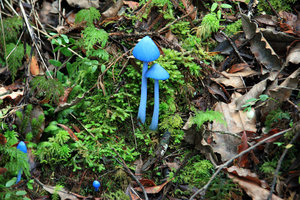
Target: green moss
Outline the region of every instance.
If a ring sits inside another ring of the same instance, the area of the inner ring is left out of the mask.
[[[291,5],[297,2],[297,0],[270,0],[270,2],[272,6],[277,12],[282,11],[292,11],[292,9]],[[260,12],[267,12],[267,14],[274,14],[271,9],[271,8],[267,2],[265,1],[259,1],[257,7]]]

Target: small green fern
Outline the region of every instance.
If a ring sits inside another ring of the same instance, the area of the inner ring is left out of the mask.
[[[62,84],[58,81],[54,79],[47,79],[43,76],[36,76],[31,82],[32,86],[32,90],[33,92],[36,88],[38,90],[39,94],[39,95],[44,96],[46,100],[50,100],[50,102],[55,101],[53,102],[58,102],[60,95],[61,97],[64,93],[64,88]]]
[[[199,127],[200,129],[203,124],[204,123],[209,121],[211,122],[215,120],[221,123],[224,123],[225,125],[225,122],[223,118],[223,114],[217,111],[209,110],[205,111],[207,112],[201,111],[196,112],[196,114],[193,118],[192,122],[197,125],[198,129]]]
[[[201,27],[200,25],[197,29],[196,27],[196,33],[197,37],[201,38],[203,40],[207,39],[213,32],[217,32],[220,27],[220,21],[218,17],[217,18],[217,14],[212,12],[204,16],[203,20],[202,18]]]
[[[98,20],[100,17],[101,16],[99,11],[96,8],[92,7],[88,8],[90,9],[83,9],[79,11],[76,15],[75,19],[75,23],[79,23],[83,21],[86,21],[88,26],[93,26],[93,24],[94,20]]]
[[[95,56],[100,58],[104,60],[108,60],[109,56],[109,54],[103,49],[102,48],[104,48],[107,42],[108,38],[108,34],[105,30],[101,29],[98,29],[92,26],[86,28],[82,31],[83,35],[83,45],[86,50],[87,57],[88,56]],[[95,44],[100,44],[101,48],[98,48],[97,50],[94,49],[94,45],[97,45]]]

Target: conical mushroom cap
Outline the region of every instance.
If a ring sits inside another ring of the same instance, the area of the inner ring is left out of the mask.
[[[144,62],[151,62],[155,60],[160,56],[160,52],[158,48],[151,38],[149,36],[145,36],[142,40],[140,40],[134,48],[133,51],[133,56],[137,59]]]
[[[26,153],[27,153],[27,149],[26,144],[22,141],[18,143],[20,144],[17,145],[17,149],[18,149],[23,152]]]
[[[157,80],[165,80],[169,78],[169,73],[161,66],[158,64],[156,63],[147,71],[146,76],[147,78],[151,78]]]

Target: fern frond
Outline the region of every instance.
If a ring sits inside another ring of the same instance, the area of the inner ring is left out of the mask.
[[[12,43],[16,42],[20,33],[20,31],[22,27],[23,23],[23,21],[21,17],[13,17],[11,18],[7,18],[3,20],[3,25],[5,37],[6,44],[11,43]],[[3,31],[0,25],[0,46],[3,46],[4,43],[2,35]]]
[[[58,81],[54,79],[47,79],[43,76],[36,76],[31,82],[32,86],[32,90],[39,89],[37,90],[43,94],[41,95],[44,95],[46,100],[48,100],[58,102],[60,95],[61,97],[64,93],[64,88],[62,84]]]
[[[95,8],[93,7],[88,8],[90,9],[83,9],[79,11],[76,15],[75,19],[75,23],[79,23],[83,21],[86,21],[88,26],[89,26],[93,25],[93,21],[96,20],[98,20],[100,17],[101,16],[99,11]]]
[[[225,125],[225,122],[223,118],[223,114],[217,111],[209,110],[205,111],[207,112],[201,111],[196,112],[196,114],[193,118],[193,123],[197,125],[198,129],[199,127],[200,129],[203,124],[204,123],[209,121],[211,122],[215,120],[221,123],[224,123]]]
[[[18,68],[22,65],[22,60],[24,56],[24,49],[23,44],[19,44],[17,47],[14,43],[10,43],[6,45],[6,53],[5,57],[7,57],[10,53],[10,55],[7,60],[8,64],[8,66],[10,70],[12,77],[13,83],[16,76]]]

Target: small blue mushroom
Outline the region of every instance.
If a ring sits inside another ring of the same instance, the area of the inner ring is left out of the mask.
[[[151,124],[149,128],[152,130],[156,130],[158,126],[159,110],[159,80],[165,80],[169,78],[169,74],[163,67],[156,63],[147,71],[146,76],[147,78],[151,78],[154,79],[154,109],[153,113],[152,120]]]
[[[27,149],[26,144],[22,141],[21,140],[17,146],[18,147],[16,148],[22,152],[27,154]],[[17,183],[21,180],[22,169],[20,169],[18,173],[16,184]]]
[[[100,182],[96,180],[93,182],[93,186],[95,189],[95,191],[98,191],[100,186]]]
[[[155,60],[160,56],[160,52],[158,48],[151,38],[149,36],[145,36],[142,40],[140,40],[134,48],[132,53],[135,58],[141,61],[143,61],[142,80],[141,87],[141,95],[139,108],[138,115],[138,120],[140,120],[143,124],[145,123],[146,115],[147,92],[147,79],[145,75],[148,69],[148,62],[151,62]]]

